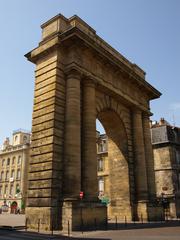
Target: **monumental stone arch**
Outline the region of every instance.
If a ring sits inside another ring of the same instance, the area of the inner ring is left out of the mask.
[[[37,47],[26,55],[27,59],[36,64],[35,77],[35,85],[32,130],[32,145],[28,179],[29,183],[26,212],[28,228],[37,229],[39,220],[41,229],[48,230],[52,228],[66,230],[69,222],[72,229],[79,229],[83,219],[83,227],[92,227],[95,218],[97,226],[101,226],[106,223],[107,215],[107,210],[98,199],[96,140],[96,117],[102,122],[109,139],[110,184],[111,206],[109,214],[121,216],[126,215],[128,219],[139,219],[142,214],[145,219],[152,219],[158,212],[158,208],[151,204],[155,191],[152,148],[150,139],[149,118],[151,114],[149,106],[150,100],[160,97],[160,93],[145,81],[145,72],[135,64],[129,61],[99,37],[91,27],[76,15],[68,19],[59,14],[42,25],[42,39]],[[78,197],[81,190],[84,194],[83,201]]]

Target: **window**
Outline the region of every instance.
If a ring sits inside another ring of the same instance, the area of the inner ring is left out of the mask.
[[[15,174],[15,171],[13,169],[11,172],[11,178],[14,178]]]
[[[21,156],[18,156],[18,162],[17,162],[19,166],[21,163]]]
[[[99,190],[100,192],[104,192],[104,181],[103,177],[99,177],[98,182]]]
[[[12,165],[16,164],[15,163],[16,157],[13,157],[12,161]]]
[[[6,165],[5,164],[5,159],[3,159],[2,162],[2,166]]]
[[[10,158],[8,158],[7,161],[7,166],[11,165],[10,164]]]
[[[23,142],[26,143],[27,143],[27,136],[24,136],[23,138]]]
[[[176,150],[176,163],[179,164],[180,164],[180,152]]]
[[[4,194],[6,194],[7,196],[8,192],[8,186],[6,185],[4,189]]]
[[[16,194],[20,193],[20,187],[18,183],[16,186]]]
[[[17,177],[15,178],[20,179],[20,175],[21,175],[20,169],[18,169],[17,172]]]
[[[15,139],[15,144],[18,140],[18,136],[16,135],[14,139]]]
[[[104,160],[101,158],[99,158],[98,161],[98,171],[103,171],[104,169]]]
[[[2,194],[2,186],[0,186],[0,197]]]
[[[5,180],[8,180],[9,178],[9,171],[7,171],[6,174]]]
[[[10,187],[10,195],[13,195],[14,193],[14,186],[12,184]]]
[[[0,177],[1,180],[5,179],[4,178],[4,172],[2,170]]]
[[[104,144],[100,143],[99,148],[99,152],[103,152],[103,145]]]

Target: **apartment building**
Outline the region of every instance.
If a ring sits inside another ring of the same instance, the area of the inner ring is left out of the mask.
[[[18,211],[24,212],[25,207],[26,203],[27,185],[27,171],[29,158],[30,142],[30,133],[21,129],[17,129],[19,130],[14,131],[12,135],[12,139],[6,138],[1,148],[0,153],[0,208],[4,212],[14,213]]]

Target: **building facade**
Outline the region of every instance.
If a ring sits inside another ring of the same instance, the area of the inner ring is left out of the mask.
[[[109,182],[108,181],[109,174],[108,157],[108,146],[107,135],[105,134],[101,134],[97,131],[97,152],[97,165],[98,177],[98,181],[99,197],[101,198],[105,196],[108,196],[108,192],[107,191]]]
[[[15,213],[15,212],[19,211],[23,212],[25,208],[26,203],[27,181],[27,170],[29,158],[30,140],[30,133],[20,129],[13,132],[11,142],[9,138],[6,138],[0,151],[0,207],[3,212]]]
[[[162,118],[159,122],[155,122],[151,127],[152,145],[153,146],[154,160],[155,177],[156,185],[157,197],[162,203],[169,217],[172,218],[180,217],[180,128],[171,125],[166,121]]]
[[[165,217],[171,218],[175,218],[180,217],[180,128],[172,126],[166,121],[162,118],[159,122],[155,122],[151,124],[151,136],[153,149],[154,161],[154,166],[156,189],[156,200],[157,204],[162,205],[164,209]],[[101,134],[97,131],[97,141],[96,139],[97,147],[97,166],[99,193],[99,197],[103,202],[108,204],[108,216],[113,217],[111,214],[111,202],[113,202],[113,199],[111,195],[110,186],[109,164],[108,155],[108,138],[106,134]]]

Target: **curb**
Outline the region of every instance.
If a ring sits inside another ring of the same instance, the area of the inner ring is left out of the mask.
[[[18,230],[25,229],[25,226],[11,226],[3,225],[5,226],[0,226],[0,230],[4,230],[13,231]]]

